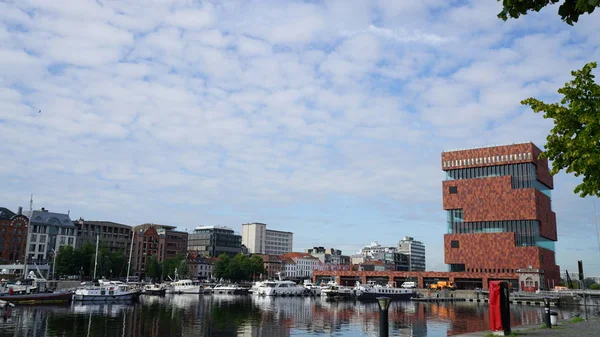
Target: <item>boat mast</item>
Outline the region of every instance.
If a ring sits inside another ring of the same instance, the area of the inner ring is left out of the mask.
[[[93,280],[97,279],[96,278],[96,273],[98,257],[98,253],[99,239],[99,235],[97,235],[96,245],[95,260],[94,269]]]
[[[129,256],[129,259],[127,273],[126,283],[128,283],[129,279],[130,270],[131,264],[132,254],[134,239],[134,235],[135,233],[132,229],[131,236],[132,236],[131,240]]]

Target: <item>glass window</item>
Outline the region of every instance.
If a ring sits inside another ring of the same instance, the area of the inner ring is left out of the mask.
[[[40,239],[39,242],[41,243],[45,243],[46,241],[46,237],[47,236],[43,235],[38,239]]]
[[[31,234],[31,242],[36,242],[37,240],[37,235],[35,234]]]
[[[30,244],[29,251],[31,251],[35,252],[36,245],[34,244]]]

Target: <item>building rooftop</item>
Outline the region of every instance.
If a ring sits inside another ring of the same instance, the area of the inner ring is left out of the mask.
[[[280,256],[285,259],[286,258],[303,258],[314,259],[318,260],[319,259],[315,257],[310,254],[306,253],[298,252],[290,252],[292,253],[287,253]]]
[[[214,229],[218,229],[229,230],[233,231],[233,229],[229,227],[225,226],[212,225],[208,225],[206,226],[199,226],[194,229],[197,230],[201,230]]]
[[[0,219],[3,220],[9,220],[14,216],[17,214],[13,212],[7,208],[3,207],[0,207]]]
[[[518,145],[527,144],[531,144],[535,147],[539,149],[534,143],[530,141],[525,141],[527,142],[520,142],[505,144],[488,145],[484,146],[475,147],[467,148],[463,148],[446,150],[442,151],[442,153],[453,152],[463,151],[480,149],[489,148]]]
[[[271,232],[276,232],[280,233],[293,234],[293,232],[285,231],[278,230],[266,229],[266,231]]]
[[[68,214],[50,212],[44,208],[40,210],[36,210],[23,212],[25,216],[29,218],[32,223],[48,224],[57,226],[70,227],[76,227],[73,223]]]
[[[83,222],[84,224],[97,225],[105,225],[119,227],[123,227],[131,229],[131,226],[110,221],[98,221],[90,220],[80,219],[78,220],[74,220],[73,223],[76,224]]]

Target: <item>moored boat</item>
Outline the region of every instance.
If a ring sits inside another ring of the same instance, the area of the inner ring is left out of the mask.
[[[166,293],[173,294],[199,294],[201,291],[201,285],[195,285],[192,280],[186,279],[178,280],[170,283],[166,290]]]
[[[166,285],[160,284],[149,284],[144,286],[143,290],[143,294],[148,295],[158,295],[160,296],[165,295],[167,289]]]
[[[341,286],[334,282],[329,282],[321,291],[321,295],[330,298],[348,298],[353,297],[355,292],[349,287]]]
[[[66,291],[64,292],[47,292],[28,294],[12,294],[14,295],[6,294],[0,295],[0,301],[4,301],[16,304],[46,304],[67,303],[71,301],[73,294],[74,293]]]
[[[212,290],[213,295],[214,294],[243,294],[248,293],[248,289],[246,289],[237,285],[226,285],[220,284],[215,286]]]
[[[311,295],[313,295],[320,296],[321,294],[322,288],[314,284],[310,281],[309,280],[305,280],[303,284],[304,287],[309,290]]]
[[[305,287],[297,285],[295,282],[287,280],[278,280],[276,281],[266,281],[262,283],[258,289],[258,294],[265,296],[299,296],[303,295],[308,291]]]
[[[78,301],[112,302],[125,301],[130,301],[138,298],[140,293],[127,284],[117,281],[103,281],[99,281],[99,285],[85,286],[78,288],[73,296],[73,300]]]
[[[357,299],[362,300],[374,300],[378,297],[383,297],[381,296],[389,297],[395,300],[410,300],[410,298],[414,297],[416,293],[415,289],[403,288],[395,288],[388,286],[383,286],[372,283],[369,283],[365,285],[361,285],[358,281],[354,289]]]

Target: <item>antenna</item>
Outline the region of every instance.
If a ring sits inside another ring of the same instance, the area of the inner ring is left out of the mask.
[[[33,194],[31,194],[30,197],[30,211],[34,210],[33,209]]]

